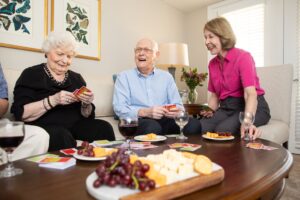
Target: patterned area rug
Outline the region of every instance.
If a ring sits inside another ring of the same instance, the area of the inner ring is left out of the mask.
[[[293,200],[300,199],[300,155],[294,154],[293,153],[294,162],[291,170],[288,179],[286,179],[286,186],[282,198],[281,196],[281,200]]]

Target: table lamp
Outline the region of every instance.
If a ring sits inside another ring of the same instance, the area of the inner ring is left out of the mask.
[[[188,52],[188,48],[187,44],[183,43],[161,43],[159,46],[160,55],[158,59],[157,64],[159,66],[168,66],[168,70],[172,75],[175,81],[175,75],[176,67],[182,67],[189,66]]]

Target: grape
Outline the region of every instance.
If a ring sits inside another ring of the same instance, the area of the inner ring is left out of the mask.
[[[142,165],[142,164],[140,160],[136,160],[134,163],[134,165],[138,170]]]
[[[150,167],[148,164],[143,164],[142,167],[142,171],[145,172],[149,171]]]
[[[138,177],[142,177],[143,173],[139,170],[137,170],[136,172],[135,170],[135,175],[134,173],[135,177],[140,178]]]
[[[95,188],[100,187],[103,183],[111,187],[115,187],[117,185],[122,185],[122,186],[134,189],[139,189],[142,191],[147,191],[155,188],[155,181],[148,178],[145,174],[151,167],[147,164],[142,164],[141,160],[136,160],[133,165],[130,162],[130,158],[126,153],[125,155],[125,150],[121,149],[117,150],[119,151],[113,153],[104,161],[97,167],[95,171],[98,177],[93,184]],[[90,146],[86,146],[83,150],[83,154],[93,155],[93,150]]]
[[[89,146],[89,142],[85,141],[83,141],[81,145],[83,148],[88,147]]]
[[[115,187],[116,186],[116,182],[113,178],[109,179],[108,183],[106,184],[111,187]]]
[[[148,187],[149,185],[150,189],[154,189],[156,184],[154,180],[150,179],[148,182]]]
[[[96,169],[97,170],[95,170],[98,176],[99,176],[105,172],[106,170],[105,165],[104,164],[100,164]]]
[[[142,182],[139,182],[139,189],[142,191],[144,191],[146,186],[146,184],[143,180]]]
[[[96,179],[93,184],[94,187],[97,188],[101,186],[101,184],[102,184],[100,179]]]
[[[81,149],[80,148],[77,152],[78,155],[82,155],[83,154],[83,150]]]

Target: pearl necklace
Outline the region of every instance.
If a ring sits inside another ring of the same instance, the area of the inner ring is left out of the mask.
[[[68,74],[68,70],[65,74],[65,76],[63,80],[61,81],[57,81],[52,75],[49,69],[45,63],[44,65],[44,69],[49,78],[56,84],[59,86],[61,86],[67,81],[69,73]]]

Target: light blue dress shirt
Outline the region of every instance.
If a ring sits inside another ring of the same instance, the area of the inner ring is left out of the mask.
[[[142,108],[147,108],[155,106],[160,106],[168,104],[176,104],[178,108],[183,109],[183,105],[177,87],[173,78],[170,73],[156,68],[154,68],[153,72],[147,76],[143,75],[136,68],[122,72],[118,76],[115,85],[113,99],[113,107],[116,114],[120,117],[138,117],[138,110]]]
[[[0,66],[0,99],[8,99],[8,88],[7,83],[4,77],[4,74],[2,70],[1,63]]]

